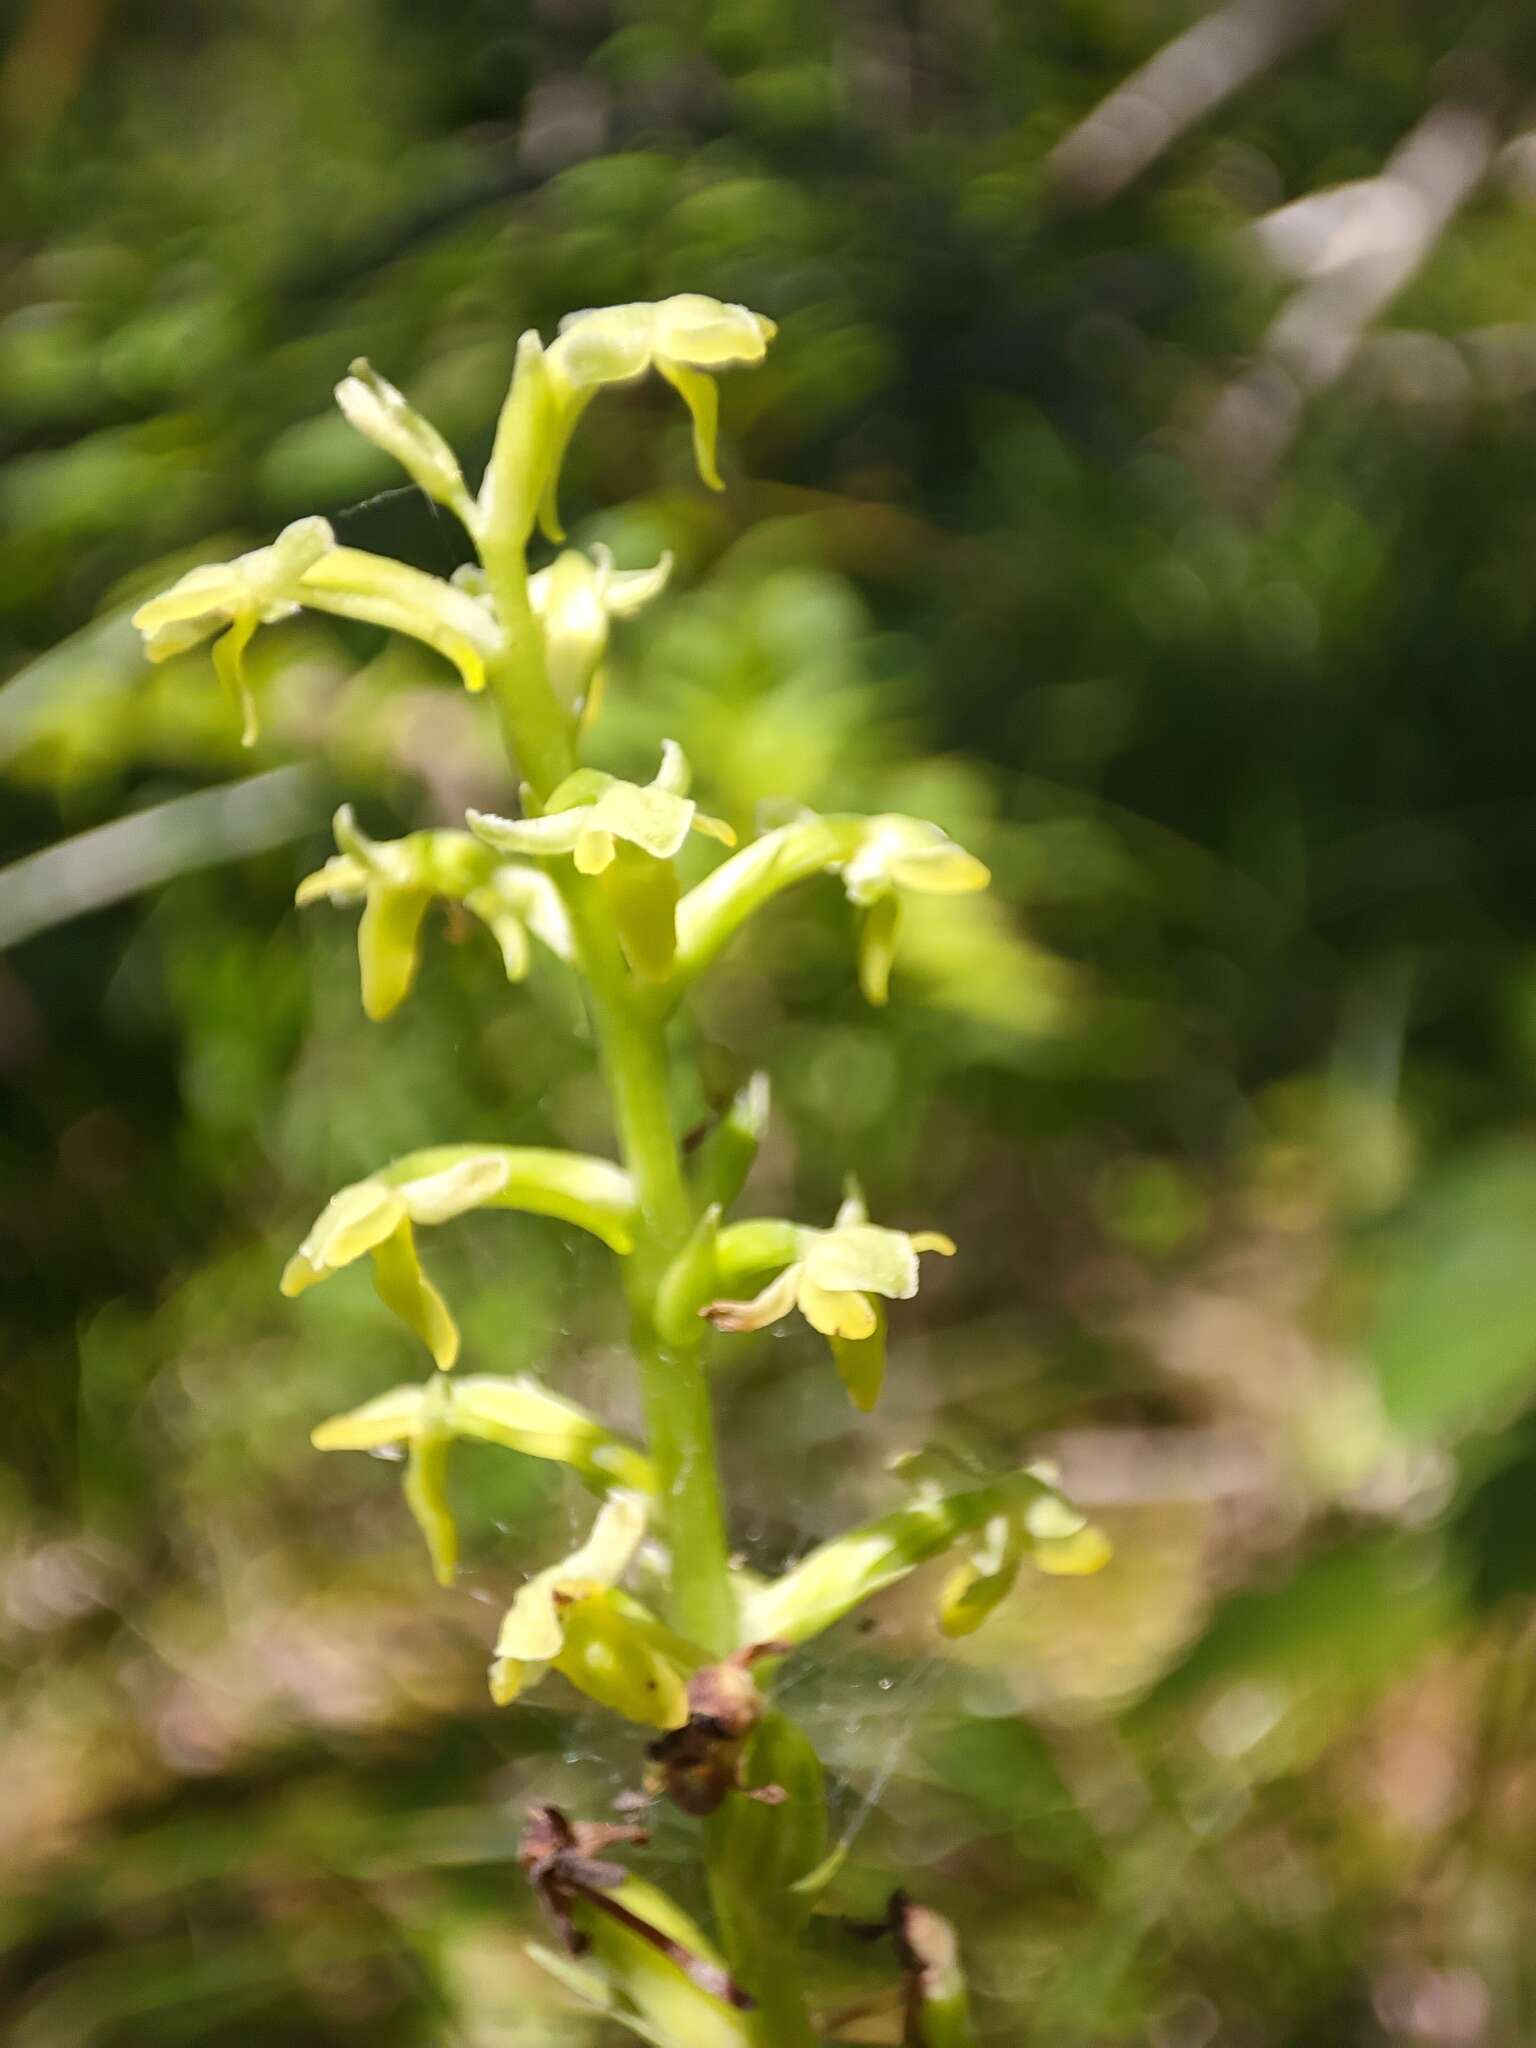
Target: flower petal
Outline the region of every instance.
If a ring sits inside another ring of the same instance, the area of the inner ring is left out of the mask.
[[[405,1204],[396,1190],[371,1180],[347,1186],[332,1197],[286,1268],[282,1280],[282,1292],[292,1297],[363,1254],[388,1237],[406,1217]]]
[[[636,302],[603,308],[585,309],[565,316],[560,322],[559,337],[548,352],[553,367],[575,385],[596,385],[629,380],[642,374],[651,362],[655,340],[657,307],[649,302]]]
[[[298,583],[294,595],[306,606],[398,631],[422,641],[454,664],[471,693],[484,688],[486,661],[501,653],[501,635],[490,609],[462,588],[393,560],[356,549],[337,547],[318,559]]]
[[[918,1291],[918,1261],[912,1240],[906,1233],[868,1224],[856,1224],[815,1233],[807,1246],[806,1267],[811,1282],[825,1290],[839,1291],[853,1289],[872,1292],[894,1299],[911,1299]]]
[[[862,1336],[830,1335],[829,1340],[836,1368],[854,1406],[862,1412],[871,1412],[877,1404],[883,1387],[886,1364],[886,1319],[883,1307],[877,1298],[860,1295],[846,1298],[865,1302],[873,1317],[873,1328]]]
[[[403,1217],[393,1233],[373,1249],[374,1285],[383,1303],[423,1340],[440,1372],[450,1371],[457,1359],[461,1337],[452,1314],[421,1266],[409,1217]]]
[[[664,1729],[681,1726],[688,1718],[686,1673],[664,1648],[668,1637],[659,1624],[639,1603],[609,1590],[573,1599],[562,1614],[564,1641],[554,1661],[556,1669],[589,1698],[639,1724]]]
[[[377,879],[367,887],[365,904],[357,933],[362,1005],[368,1018],[380,1022],[392,1014],[409,993],[419,968],[421,927],[431,899],[430,892],[422,888],[393,886]]]
[[[419,1384],[398,1387],[353,1409],[323,1421],[311,1430],[311,1443],[318,1450],[373,1450],[409,1441],[419,1429],[423,1390]]]
[[[811,1276],[808,1268],[802,1275],[798,1291],[798,1306],[809,1323],[822,1334],[831,1338],[866,1340],[874,1335],[879,1325],[874,1303],[863,1293],[856,1290],[830,1289],[820,1286]]]
[[[510,1178],[510,1164],[504,1151],[488,1147],[470,1152],[448,1166],[396,1183],[408,1214],[418,1224],[442,1223],[486,1203],[505,1188]]]
[[[452,1420],[455,1433],[510,1448],[527,1456],[567,1464],[605,1493],[618,1486],[645,1495],[656,1492],[656,1477],[649,1461],[638,1450],[614,1436],[595,1416],[532,1380],[483,1375],[458,1376],[452,1384]]]
[[[520,549],[525,546],[546,496],[553,516],[553,497],[559,462],[575,418],[561,419],[562,405],[538,332],[528,329],[518,339],[513,376],[499,416],[492,449],[478,497],[477,520],[482,535]],[[560,539],[557,519],[552,519],[551,538]]]
[[[574,864],[578,872],[588,876],[602,875],[614,861],[616,850],[612,832],[586,827],[579,832],[573,851]]]
[[[730,1332],[743,1332],[761,1329],[789,1314],[796,1305],[802,1278],[802,1266],[798,1262],[787,1267],[755,1297],[746,1301],[718,1300],[707,1305],[701,1312],[715,1328]]]
[[[245,675],[243,655],[259,621],[254,610],[243,610],[236,613],[227,631],[215,641],[212,652],[216,672],[241,720],[241,744],[248,748],[255,745],[259,730],[254,702]]]
[[[657,859],[670,859],[681,847],[695,818],[694,802],[653,784],[645,786],[615,780],[589,809],[587,830],[601,830],[629,842]]]
[[[411,1442],[403,1489],[408,1506],[426,1542],[434,1574],[440,1586],[452,1586],[458,1554],[458,1533],[447,1498],[447,1460],[452,1437],[446,1424],[447,1384],[436,1378],[424,1388],[418,1429]]]
[[[900,902],[893,890],[874,898],[860,915],[857,957],[860,989],[866,1001],[878,1008],[888,1001],[890,976],[895,957],[900,921]]]
[[[717,449],[719,404],[718,389],[713,378],[680,362],[658,355],[655,367],[678,391],[687,406],[692,419],[694,456],[700,478],[708,487],[718,491],[725,488],[717,467]]]
[[[699,368],[718,368],[729,364],[760,362],[777,330],[774,322],[741,305],[725,303],[703,294],[684,293],[662,300],[654,309],[654,344],[657,355]]]

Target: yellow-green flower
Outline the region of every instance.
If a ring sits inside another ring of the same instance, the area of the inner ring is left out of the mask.
[[[253,745],[257,736],[255,710],[244,675],[243,654],[257,626],[291,616],[300,608],[299,579],[336,545],[333,530],[325,519],[311,516],[288,525],[271,545],[243,554],[231,562],[194,567],[168,590],[137,608],[131,622],[144,637],[146,655],[153,663],[167,660],[218,634],[213,651],[216,670],[241,715],[243,745]]]
[[[293,1297],[367,1253],[372,1256],[376,1289],[387,1304],[421,1336],[441,1369],[450,1369],[457,1355],[460,1337],[448,1309],[423,1272],[416,1252],[413,1226],[438,1224],[482,1205],[512,1208],[573,1222],[622,1254],[633,1246],[634,1190],[628,1172],[610,1161],[552,1148],[463,1145],[428,1148],[401,1158],[362,1181],[340,1190],[331,1200],[284,1271],[281,1291]]]
[[[514,820],[470,809],[466,817],[473,832],[499,851],[544,856],[571,854],[580,873],[600,876],[615,861],[620,841],[657,861],[669,860],[678,852],[692,829],[734,845],[735,834],[727,824],[701,813],[686,793],[690,778],[687,760],[677,742],[666,740],[657,776],[648,785],[638,785],[595,770],[578,770],[554,791],[541,816]]]
[[[616,1491],[602,1504],[587,1541],[568,1557],[532,1577],[519,1593],[501,1623],[490,1673],[491,1691],[498,1704],[510,1704],[553,1667],[591,1698],[642,1724],[663,1728],[679,1726],[687,1719],[686,1681],[703,1656],[656,1620],[643,1605],[618,1589],[645,1536],[648,1510],[643,1497]]]
[[[679,391],[692,416],[695,458],[701,479],[713,489],[723,488],[717,467],[718,393],[711,371],[761,361],[776,330],[775,322],[744,307],[697,294],[680,294],[659,302],[642,302],[576,312],[562,320],[559,336],[542,357],[553,421],[540,519],[551,539],[561,538],[555,496],[559,465],[579,417],[594,393],[605,385],[632,381],[653,367]]]
[[[357,825],[349,805],[337,811],[333,827],[340,852],[299,883],[294,901],[302,907],[323,898],[337,904],[364,901],[358,936],[363,1008],[374,1021],[388,1017],[410,991],[419,967],[421,925],[434,896],[460,902],[490,929],[500,948],[508,980],[518,982],[529,972],[531,933],[562,959],[571,959],[573,944],[567,914],[551,879],[536,868],[499,861],[483,843],[463,831],[424,831],[384,843],[368,838]]]
[[[144,636],[147,658],[157,662],[186,651],[217,633],[213,654],[216,670],[241,711],[243,744],[253,745],[258,727],[243,667],[244,652],[257,627],[310,608],[384,627],[422,641],[454,664],[470,691],[484,688],[486,663],[502,651],[503,637],[492,609],[451,583],[380,556],[337,545],[328,522],[311,517],[288,526],[271,545],[224,563],[192,569],[167,591],[140,606],[131,621]]]
[[[632,616],[665,587],[673,561],[668,551],[651,570],[616,571],[609,549],[597,544],[588,555],[570,548],[529,579],[529,600],[543,630],[549,678],[560,700],[584,726],[596,715],[603,687],[602,663],[612,618]]]
[[[394,1183],[375,1177],[341,1189],[330,1201],[283,1272],[281,1285],[284,1295],[295,1296],[367,1253],[372,1255],[376,1288],[386,1304],[420,1335],[440,1369],[451,1369],[459,1350],[459,1331],[446,1305],[422,1269],[414,1240],[414,1224],[437,1224],[483,1204],[505,1188],[510,1172],[507,1160],[491,1148],[472,1150],[449,1167]]]
[[[936,825],[894,813],[870,817],[855,852],[840,866],[846,894],[861,911],[859,942],[860,987],[869,1003],[885,1004],[900,925],[900,891],[940,895],[968,893],[984,889],[992,879],[985,864],[952,840]]]
[[[377,1451],[400,1446],[407,1450],[406,1498],[425,1539],[438,1581],[451,1584],[457,1556],[457,1534],[446,1497],[446,1452],[454,1439],[471,1438],[570,1466],[599,1494],[621,1486],[643,1493],[655,1492],[654,1469],[640,1452],[611,1433],[587,1411],[529,1380],[477,1375],[449,1378],[439,1373],[423,1385],[402,1386],[316,1426],[310,1437],[316,1449]]]
[[[471,810],[466,816],[473,832],[498,851],[543,856],[571,855],[579,873],[603,877],[626,955],[638,974],[656,980],[669,969],[676,947],[677,877],[671,862],[691,830],[734,844],[735,835],[727,824],[701,813],[686,793],[691,778],[686,758],[675,742],[667,740],[657,776],[643,787],[591,769],[579,769],[554,791],[542,816],[513,820]]]
[[[884,1300],[907,1300],[918,1293],[920,1252],[954,1255],[954,1242],[941,1232],[908,1233],[871,1225],[856,1194],[845,1201],[831,1230],[796,1229],[794,1238],[798,1255],[756,1296],[748,1300],[716,1300],[702,1312],[720,1330],[738,1332],[762,1329],[797,1309],[812,1326],[829,1339],[839,1371],[856,1406],[868,1411],[877,1402],[884,1375]]]

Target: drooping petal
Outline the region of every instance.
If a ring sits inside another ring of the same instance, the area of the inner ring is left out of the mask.
[[[512,984],[522,983],[530,971],[532,956],[527,927],[522,918],[505,903],[491,887],[469,892],[463,899],[465,907],[486,925],[498,945],[507,979]]]
[[[692,422],[694,456],[700,478],[710,488],[723,491],[724,485],[717,468],[717,450],[719,403],[718,389],[713,378],[680,362],[659,355],[655,367],[678,391],[688,408]]]
[[[862,913],[859,922],[858,951],[858,975],[861,992],[872,1006],[883,1007],[888,1000],[890,978],[896,951],[901,914],[898,896],[892,891],[874,899]]]
[[[420,962],[421,927],[432,896],[426,889],[398,887],[376,880],[367,890],[357,939],[363,1011],[371,1021],[383,1021],[404,1001],[414,983]]]
[[[451,1437],[446,1418],[447,1405],[446,1384],[435,1379],[424,1389],[417,1430],[410,1442],[407,1469],[403,1486],[406,1502],[423,1535],[436,1579],[444,1588],[453,1584],[458,1556],[458,1533],[447,1498],[447,1460]]]
[[[680,892],[676,871],[671,862],[658,860],[627,844],[616,845],[610,836],[611,857],[600,870],[622,950],[632,969],[642,980],[659,981],[668,973],[676,950],[676,908]],[[581,850],[578,846],[577,865],[582,868]]]
[[[940,1593],[938,1616],[941,1632],[954,1639],[976,1631],[1007,1596],[1016,1581],[1026,1546],[1019,1516],[1000,1513],[987,1523],[979,1541],[971,1544],[968,1556],[949,1574]]]
[[[873,1327],[863,1335],[852,1336],[830,1332],[829,1340],[836,1368],[854,1406],[862,1412],[871,1412],[877,1404],[883,1387],[886,1364],[886,1314],[878,1297],[858,1296],[849,1298],[865,1301],[873,1317]]]
[[[578,832],[573,850],[573,861],[578,873],[593,877],[602,875],[614,861],[616,854],[614,835],[608,831],[584,827]]]
[[[257,613],[252,609],[242,609],[236,613],[228,629],[215,641],[212,652],[216,672],[241,721],[241,744],[248,748],[255,745],[259,730],[254,702],[246,678],[243,659],[245,650],[258,624]]]
[[[811,1276],[809,1259],[798,1288],[798,1306],[811,1326],[827,1337],[860,1341],[875,1335],[878,1321],[874,1304],[865,1293],[850,1289],[829,1289],[818,1284]]]
[[[460,1346],[460,1333],[450,1310],[422,1268],[409,1216],[403,1216],[396,1229],[373,1249],[374,1283],[382,1302],[422,1339],[440,1371],[447,1372],[455,1365]]]

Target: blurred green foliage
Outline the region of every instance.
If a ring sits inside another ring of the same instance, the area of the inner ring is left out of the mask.
[[[447,1138],[607,1145],[584,1025],[550,962],[509,995],[487,936],[435,923],[419,990],[385,1027],[360,1016],[350,917],[290,907],[343,795],[380,836],[508,797],[485,715],[421,654],[312,617],[257,642],[265,738],[251,763],[200,655],[146,674],[126,611],[179,570],[323,511],[346,540],[451,569],[459,537],[331,408],[334,379],[365,352],[478,464],[521,329],[585,305],[695,289],[764,308],[782,323],[767,366],[726,389],[728,495],[698,492],[679,410],[640,390],[578,442],[564,506],[575,536],[638,566],[675,549],[674,593],[617,644],[600,738],[606,766],[648,773],[660,735],[683,738],[710,806],[746,830],[781,798],[932,816],[993,865],[994,894],[915,909],[887,1012],[859,1003],[835,889],[784,905],[706,994],[691,1122],[757,1064],[770,1068],[782,1125],[758,1170],[763,1206],[830,1214],[849,1158],[890,1220],[944,1221],[966,1249],[901,1338],[877,1427],[856,1439],[810,1341],[765,1337],[718,1389],[743,1549],[773,1564],[890,1498],[883,1457],[922,1438],[1052,1448],[1119,1548],[1102,1581],[1023,1588],[975,1640],[941,1644],[924,1582],[784,1681],[842,1780],[840,1910],[876,1916],[894,1872],[963,1925],[987,2040],[1047,2044],[1506,2043],[1529,2037],[1536,1345],[1536,844],[1531,831],[1536,520],[1535,41],[1514,0],[1330,12],[1114,192],[1063,191],[1062,139],[1198,17],[1185,0],[817,7],[804,0],[484,0],[436,11],[393,0],[36,0],[13,7],[0,69],[8,259],[0,309],[0,774],[0,1057],[4,1315],[0,2005],[17,2048],[589,2042],[590,2023],[538,1986],[512,1846],[529,1797],[594,1809],[637,1773],[576,1711],[491,1710],[481,1682],[493,1616],[523,1572],[557,1554],[572,1508],[552,1474],[466,1448],[453,1474],[472,1548],[460,1594],[434,1594],[393,1488],[366,1462],[314,1460],[308,1426],[408,1374],[408,1345],[361,1281],[279,1302],[276,1274],[325,1194],[395,1153]],[[1484,173],[1262,468],[1210,428],[1298,285],[1259,260],[1253,224],[1288,202],[1366,177],[1446,102],[1491,124]],[[480,1215],[430,1254],[487,1369],[537,1372],[623,1420],[622,1334],[579,1232]],[[816,1922],[826,1977],[854,2007],[878,1981],[870,1951],[831,1913]]]

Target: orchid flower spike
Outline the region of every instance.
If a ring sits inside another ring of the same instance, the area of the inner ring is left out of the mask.
[[[241,715],[243,745],[254,746],[258,731],[254,705],[244,674],[244,652],[257,626],[289,617],[300,609],[299,578],[336,545],[333,530],[325,519],[311,516],[288,525],[271,545],[241,555],[231,562],[194,567],[165,592],[141,605],[132,616],[132,624],[144,637],[147,659],[157,663],[189,650],[217,633],[213,654],[216,671]]]
[[[798,1229],[793,1233],[799,1252],[758,1295],[748,1300],[716,1300],[700,1311],[716,1328],[734,1333],[761,1329],[798,1309],[810,1325],[828,1338],[839,1372],[855,1405],[865,1411],[874,1408],[883,1384],[885,1357],[885,1299],[907,1300],[919,1291],[919,1253],[930,1252],[952,1257],[956,1248],[950,1237],[938,1232],[906,1233],[869,1224],[862,1198],[853,1192],[844,1202],[831,1230]]]

